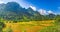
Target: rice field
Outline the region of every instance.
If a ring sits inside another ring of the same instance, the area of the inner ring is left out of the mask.
[[[45,21],[36,21],[24,22],[12,23],[6,23],[5,22],[6,26],[3,30],[3,31],[8,32],[9,28],[11,31],[12,32],[38,32],[43,29],[49,26],[54,26],[54,20],[49,20]]]

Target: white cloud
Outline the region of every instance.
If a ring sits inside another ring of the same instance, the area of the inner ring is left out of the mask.
[[[0,0],[0,4],[4,3],[4,2]]]
[[[54,14],[54,12],[50,10],[46,12],[49,14],[52,13]]]
[[[42,15],[48,14],[47,13],[47,11],[43,9],[39,9],[38,12]]]
[[[48,11],[43,9],[39,9],[38,12],[42,15],[46,15],[51,14],[51,13],[56,15],[56,13],[52,12],[54,11],[48,10]]]
[[[36,11],[36,7],[32,6],[29,6],[35,11]]]

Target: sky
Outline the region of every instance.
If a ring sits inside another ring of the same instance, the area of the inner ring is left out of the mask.
[[[60,14],[60,0],[0,0],[0,5],[2,3],[13,2],[13,1],[18,3],[24,8],[26,8],[31,7],[35,12],[36,10],[41,14],[45,14],[49,13]]]

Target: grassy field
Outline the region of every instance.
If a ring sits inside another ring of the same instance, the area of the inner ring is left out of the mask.
[[[48,20],[46,21],[36,21],[24,22],[12,23],[6,23],[5,22],[6,26],[3,30],[4,32],[8,32],[9,28],[11,31],[9,32],[42,32],[42,30],[46,29],[46,27],[54,26],[54,20]]]

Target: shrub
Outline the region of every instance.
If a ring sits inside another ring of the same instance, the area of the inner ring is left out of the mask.
[[[53,26],[48,26],[50,27],[47,27],[37,32],[58,32],[58,31],[57,27]]]
[[[2,30],[5,26],[6,25],[2,22],[0,22],[0,32],[2,32]]]

